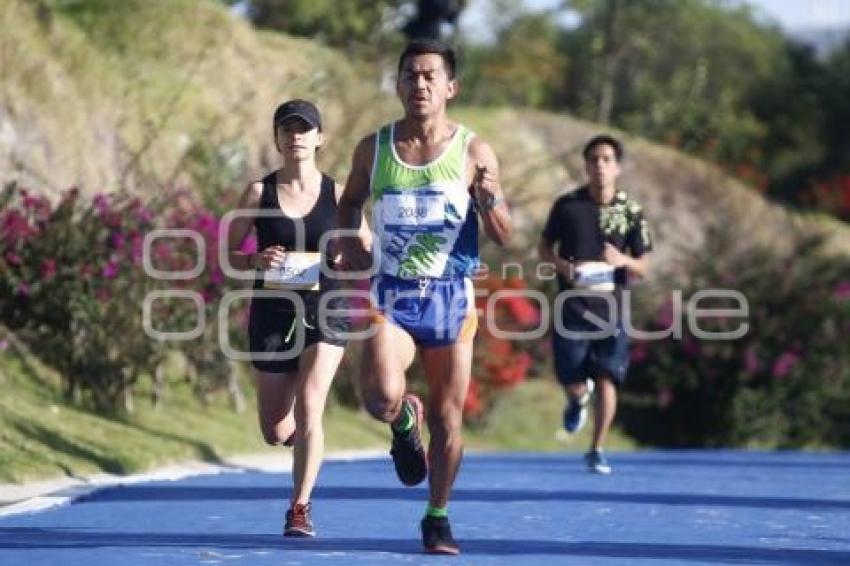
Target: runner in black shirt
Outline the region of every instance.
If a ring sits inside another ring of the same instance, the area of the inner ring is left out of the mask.
[[[598,136],[589,141],[583,152],[589,184],[556,200],[553,205],[538,248],[541,259],[555,264],[561,292],[573,291],[564,301],[561,315],[566,332],[555,329],[553,339],[556,375],[566,392],[568,401],[564,416],[564,428],[573,434],[584,426],[590,394],[596,389],[595,426],[591,448],[585,456],[588,468],[606,475],[612,471],[601,450],[616,411],[617,389],[624,381],[629,363],[628,338],[623,330],[621,297],[622,289],[630,277],[643,277],[648,269],[645,253],[652,249],[648,229],[640,206],[624,192],[616,188],[623,151],[619,141],[609,136]],[[615,319],[614,332],[602,337],[589,337],[585,335],[599,331]],[[596,324],[590,321],[594,318],[602,319]]]

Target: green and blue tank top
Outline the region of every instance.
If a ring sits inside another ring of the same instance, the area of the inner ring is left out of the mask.
[[[373,200],[372,225],[376,236],[373,251],[379,264],[379,273],[407,279],[463,277],[471,275],[479,266],[478,247],[478,224],[473,201],[468,191],[466,176],[468,146],[475,133],[460,125],[442,154],[427,164],[420,166],[409,165],[400,159],[394,145],[394,123],[379,128],[376,137],[376,147],[370,187]]]

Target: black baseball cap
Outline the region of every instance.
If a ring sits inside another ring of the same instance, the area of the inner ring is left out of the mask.
[[[295,99],[280,104],[274,113],[273,124],[276,127],[288,118],[297,117],[302,119],[315,128],[321,131],[322,127],[321,117],[319,111],[315,105],[308,101],[300,99]]]

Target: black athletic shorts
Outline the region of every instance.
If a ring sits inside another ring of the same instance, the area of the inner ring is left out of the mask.
[[[271,297],[254,297],[251,302],[248,328],[250,349],[252,356],[252,365],[259,370],[272,373],[289,373],[298,371],[300,356],[304,349],[319,342],[323,342],[338,346],[345,346],[347,340],[342,334],[349,332],[351,328],[350,319],[346,316],[329,311],[326,317],[319,317],[319,293],[303,293],[304,308],[299,314],[291,300]],[[335,310],[347,308],[348,302],[343,298],[337,298],[329,302],[330,307]],[[299,333],[304,337],[299,343]]]
[[[602,338],[590,339],[561,335],[557,330],[553,332],[553,346],[556,377],[563,386],[584,382],[586,378],[610,377],[615,385],[621,386],[625,381],[629,365],[629,341],[622,324],[618,324],[615,334]],[[596,326],[585,320],[570,319],[565,316],[564,327],[572,332],[593,332],[599,330]]]

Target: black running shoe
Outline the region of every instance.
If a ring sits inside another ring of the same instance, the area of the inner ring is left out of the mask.
[[[596,473],[604,475],[608,475],[612,473],[612,467],[610,466],[601,450],[591,450],[585,454],[584,459],[589,470]]]
[[[422,540],[425,552],[431,554],[456,555],[460,553],[460,550],[452,535],[450,525],[447,517],[439,517],[425,516],[421,522]]]
[[[424,412],[422,404],[418,397],[411,394],[406,394],[402,402],[414,409],[415,419],[413,427],[409,430],[403,433],[392,431],[393,436],[391,454],[397,475],[402,483],[407,486],[414,486],[420,483],[428,476],[428,465],[426,453],[421,440],[421,431],[424,420]]]
[[[582,396],[575,398],[570,398],[563,415],[563,424],[567,432],[573,434],[579,432],[583,427],[587,419],[587,409],[590,398],[594,390],[594,381],[590,379],[586,379],[586,391]]]
[[[316,535],[311,517],[311,503],[305,504],[295,504],[286,514],[286,521],[283,534],[290,537],[312,537]]]

